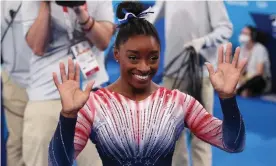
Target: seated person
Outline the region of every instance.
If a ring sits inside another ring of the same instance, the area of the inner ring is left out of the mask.
[[[248,63],[243,74],[243,76],[239,83],[239,85],[237,91],[238,94],[244,97],[256,96],[260,95],[265,92],[269,92],[271,87],[271,81],[270,62],[268,52],[264,45],[257,41],[257,29],[251,26],[245,26],[242,31],[240,36],[239,37],[239,41],[241,45],[241,49],[240,58],[248,58]]]

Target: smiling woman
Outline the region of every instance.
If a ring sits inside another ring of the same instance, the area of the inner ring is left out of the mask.
[[[140,34],[129,38],[127,41],[114,49],[114,55],[120,64],[121,68],[121,78],[118,80],[124,81],[129,84],[134,88],[141,91],[150,85],[152,77],[154,76],[158,69],[159,61],[159,52],[160,48],[159,44],[155,38],[151,36],[141,35]]]
[[[118,6],[116,14],[119,20],[120,18],[122,23],[118,26],[119,30],[115,43],[114,54],[116,60],[120,63],[121,77],[118,81],[124,84],[130,84],[135,90],[135,94],[141,92],[149,87],[152,78],[158,70],[160,51],[160,40],[157,32],[154,26],[146,20],[142,18],[137,18],[136,16],[142,15],[141,13],[147,14],[148,11],[143,12],[144,9],[142,4],[138,3],[122,3]],[[131,6],[135,4],[135,7]]]
[[[121,22],[114,49],[114,55],[120,66],[121,75],[117,81],[105,88],[100,89],[95,92],[91,92],[93,83],[89,84],[85,91],[79,90],[79,64],[74,67],[72,59],[68,59],[68,76],[66,75],[64,65],[60,65],[62,83],[59,83],[56,73],[52,76],[62,98],[62,109],[58,126],[49,147],[49,161],[51,165],[58,165],[69,166],[84,148],[91,134],[104,166],[142,166],[146,165],[165,166],[171,165],[176,141],[185,127],[189,128],[198,138],[225,151],[234,153],[243,151],[245,139],[245,130],[243,120],[239,111],[234,95],[235,88],[246,61],[238,63],[239,47],[236,51],[232,63],[230,61],[232,45],[228,43],[225,60],[223,56],[223,47],[220,47],[217,72],[213,69],[212,65],[207,64],[212,84],[219,94],[224,118],[223,122],[209,114],[198,101],[191,96],[176,90],[169,90],[153,83],[152,78],[158,69],[160,52],[160,41],[157,32],[153,25],[140,16],[147,13],[139,2],[120,2],[117,11],[117,16]]]

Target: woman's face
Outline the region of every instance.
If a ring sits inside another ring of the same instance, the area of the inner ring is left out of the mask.
[[[158,70],[160,54],[160,46],[155,38],[151,36],[139,35],[128,38],[126,42],[122,44],[117,48],[114,49],[114,53],[115,59],[119,61],[120,66],[121,78],[125,80],[128,84],[137,89],[143,89],[150,85],[152,79]]]
[[[241,34],[248,36],[251,36],[251,32],[249,28],[245,27],[244,27],[241,32]]]
[[[241,32],[240,36],[239,37],[239,41],[244,44],[246,44],[251,41],[252,41],[251,38],[251,32],[249,28],[245,27],[244,27]]]

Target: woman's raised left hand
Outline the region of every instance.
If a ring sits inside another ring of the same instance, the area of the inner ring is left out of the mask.
[[[243,70],[246,65],[247,61],[247,59],[242,59],[244,60],[239,61],[240,48],[238,47],[236,48],[234,56],[231,63],[232,48],[232,44],[228,43],[226,48],[226,52],[224,57],[224,50],[223,46],[220,46],[218,52],[218,66],[216,72],[213,67],[210,63],[206,63],[207,68],[209,72],[209,74],[210,80],[214,88],[217,92],[218,93],[220,98],[230,98],[234,96],[235,94],[236,87],[241,76]]]

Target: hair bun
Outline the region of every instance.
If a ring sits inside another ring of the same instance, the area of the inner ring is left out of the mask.
[[[131,13],[135,14],[136,16],[142,12],[144,11],[144,7],[142,3],[135,1],[124,1],[120,3],[117,8],[116,13],[116,17],[119,19],[123,19],[125,16],[124,10]]]

